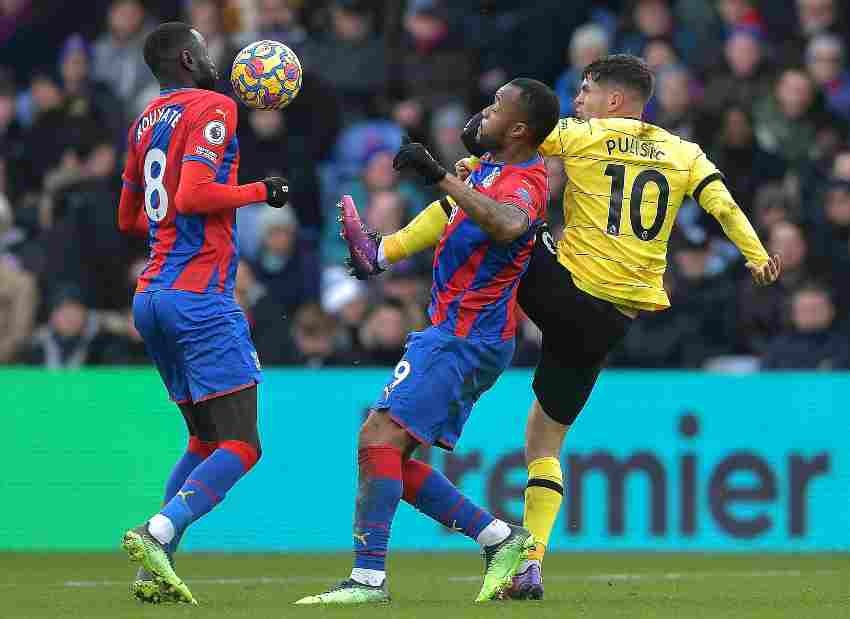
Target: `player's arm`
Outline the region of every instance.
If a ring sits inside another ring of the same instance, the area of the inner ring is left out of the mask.
[[[751,272],[755,282],[760,285],[768,285],[777,280],[781,269],[781,261],[778,254],[770,258],[749,220],[734,200],[723,181],[723,176],[701,151],[691,170],[689,192],[701,207],[718,220],[725,234],[738,248],[747,260],[747,267]]]
[[[526,211],[513,201],[499,202],[477,191],[455,176],[447,175],[436,185],[442,190],[446,192],[454,201],[474,221],[495,241],[506,243],[518,238],[527,231],[530,225],[529,215]]]
[[[132,142],[134,132],[132,126],[128,134],[128,156],[122,176],[123,185],[119,202],[117,224],[120,231],[125,234],[144,237],[148,235],[148,220],[143,207],[144,199],[144,189],[139,178],[139,167],[136,152]]]
[[[235,138],[237,123],[237,110],[234,102],[224,97],[216,97],[215,101],[193,122],[182,159],[182,167],[180,181],[175,199],[175,205],[178,212],[189,215],[212,213],[231,210],[259,202],[268,202],[273,206],[283,206],[288,196],[288,187],[285,183],[273,183],[274,179],[240,185],[229,185],[226,178],[221,177],[227,170],[226,158],[235,157]]]
[[[394,264],[428,248],[435,247],[445,230],[452,207],[448,196],[431,203],[403,228],[396,232],[382,238],[383,253],[388,265]]]

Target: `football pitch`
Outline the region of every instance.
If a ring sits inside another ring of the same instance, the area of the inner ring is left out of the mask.
[[[546,598],[543,602],[496,602],[480,605],[471,603],[480,585],[481,560],[474,554],[396,554],[389,557],[391,604],[379,607],[297,608],[290,603],[301,596],[321,591],[347,575],[350,565],[349,555],[234,555],[200,554],[180,556],[176,566],[200,602],[200,606],[144,606],[128,597],[127,587],[134,570],[122,554],[0,554],[0,618],[149,618],[195,617],[212,618],[364,617],[456,619],[493,617],[570,619],[575,618],[745,618],[834,619],[850,617],[850,555],[799,555],[551,554],[545,562]]]

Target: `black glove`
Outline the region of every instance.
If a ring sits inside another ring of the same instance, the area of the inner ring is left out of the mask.
[[[482,157],[486,152],[478,141],[477,135],[483,116],[483,112],[479,112],[468,120],[461,134],[461,139],[464,145],[470,154],[476,157]]]
[[[289,185],[287,179],[280,177],[269,177],[263,180],[267,190],[267,197],[266,202],[271,206],[275,208],[281,208],[287,204],[289,195]]]
[[[422,176],[427,184],[434,184],[439,182],[446,176],[447,172],[432,156],[422,143],[411,143],[406,135],[400,148],[393,161],[393,166],[395,170],[400,171],[409,168],[413,170]]]

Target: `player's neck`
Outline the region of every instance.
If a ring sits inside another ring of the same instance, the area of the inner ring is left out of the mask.
[[[196,88],[195,84],[189,79],[178,78],[164,78],[159,82],[160,90],[169,90],[187,88]]]
[[[525,145],[518,144],[516,145],[509,145],[504,149],[497,151],[492,151],[491,155],[494,161],[501,162],[510,165],[526,162],[536,156],[537,152],[537,148],[532,148]]]

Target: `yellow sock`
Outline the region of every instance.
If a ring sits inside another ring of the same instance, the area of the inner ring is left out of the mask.
[[[389,263],[393,264],[437,244],[448,222],[448,217],[439,201],[434,201],[424,209],[405,227],[393,234],[383,237],[384,255]]]
[[[528,467],[528,483],[525,492],[525,505],[523,526],[530,531],[537,542],[536,546],[528,555],[527,559],[542,561],[551,532],[563,499],[563,479],[561,467],[559,460],[553,457],[544,457],[532,461]]]

